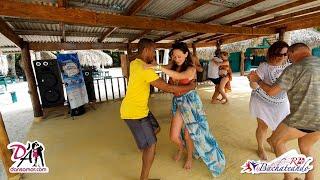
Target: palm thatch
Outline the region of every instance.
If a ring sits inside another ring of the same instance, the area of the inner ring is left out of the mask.
[[[305,29],[292,31],[290,32],[290,36],[291,36],[289,44],[298,43],[298,42],[307,44],[307,45],[312,48],[320,46],[320,32],[315,28],[308,28],[310,29]]]

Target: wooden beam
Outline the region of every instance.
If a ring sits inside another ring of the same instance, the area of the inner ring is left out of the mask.
[[[303,22],[303,20],[307,20],[316,18],[316,19],[320,17],[320,12],[316,13],[315,13],[302,16],[297,17],[293,17],[285,19],[284,20],[269,24],[262,26],[265,27],[274,27],[278,28],[285,27],[289,24],[292,24],[294,22]],[[319,24],[320,22],[315,22],[315,24]]]
[[[307,19],[303,19],[290,23],[286,24],[286,31],[291,31],[301,29],[309,28],[313,27],[317,27],[320,26],[320,16],[318,16],[313,18]]]
[[[253,24],[250,24],[251,27],[258,27],[264,25],[268,25],[266,24],[272,23],[289,18],[306,14],[318,11],[320,11],[320,6],[316,7],[315,7],[308,9],[307,9],[300,11],[292,13],[287,14],[274,17],[274,18],[263,21],[258,22]]]
[[[194,3],[179,11],[173,15],[169,18],[171,20],[175,20],[184,15],[205,4],[210,2],[210,0],[199,0]],[[150,30],[145,30],[145,31],[141,33],[137,36],[129,40],[129,42],[133,42],[134,40],[138,39],[144,35],[152,31]],[[172,33],[160,38],[156,39],[155,42],[157,42],[167,38],[175,35],[179,33],[180,32],[172,32]]]
[[[65,50],[81,50],[100,49],[100,50],[107,49],[116,49],[125,50],[126,48],[126,44],[122,43],[30,43],[30,50],[39,51],[46,51]]]
[[[241,10],[249,7],[259,3],[265,0],[252,0],[248,2],[240,5],[236,7],[230,9],[216,15],[210,17],[200,22],[201,23],[208,23],[212,21],[225,16]],[[197,37],[198,36],[200,36],[206,33],[197,33],[197,34],[191,37],[192,38],[184,39],[185,40],[186,40]]]
[[[169,37],[171,37],[180,33],[181,32],[175,32],[171,33],[160,38],[153,40],[156,42],[158,42]]]
[[[99,43],[101,43],[115,31],[119,28],[117,27],[113,27],[115,28],[110,28],[105,32],[104,32],[100,38],[98,40]]]
[[[20,174],[14,174],[9,172],[9,168],[13,165],[13,163],[11,159],[12,153],[7,147],[8,146],[10,142],[8,136],[5,126],[2,116],[1,111],[0,113],[0,153],[3,165],[4,168],[8,178],[6,179],[10,179],[16,176],[20,176]],[[19,178],[14,178],[17,179],[21,179]]]
[[[137,0],[132,6],[127,13],[128,16],[132,16],[134,15],[143,9],[150,1],[151,0]]]
[[[30,43],[30,50],[39,51],[48,51],[67,50],[80,50],[99,49],[101,50],[106,49],[112,49],[127,50],[127,43]],[[173,43],[156,43],[156,48],[171,48],[171,47]],[[208,47],[215,46],[216,43],[198,43],[194,45],[197,47]],[[130,49],[134,49],[137,48],[138,43],[135,43],[130,45]],[[188,47],[192,48],[192,44],[188,44]]]
[[[14,33],[14,32],[1,17],[0,20],[0,33],[4,35],[6,37],[16,45],[19,47],[23,46],[22,45],[23,39],[19,37],[19,36]]]
[[[137,15],[135,14],[142,10],[142,8],[146,6],[150,1],[151,0],[137,0],[128,11],[126,14],[128,16],[130,16]],[[112,28],[107,31],[99,38],[98,42],[103,42],[105,38],[109,37],[112,33],[118,29],[118,27],[113,27],[115,28]],[[129,42],[131,42],[135,40],[135,39],[133,40],[129,40]]]
[[[281,29],[277,29],[277,31],[279,35],[279,39],[280,41],[284,41],[284,37],[286,30],[285,28],[279,28]]]
[[[65,25],[64,23],[60,23],[59,26],[60,26],[61,36],[61,42],[66,42],[66,38]]]
[[[214,15],[200,22],[203,23],[208,23],[215,20],[225,16],[228,15],[229,15],[237,11],[240,11],[241,10],[257,4],[266,0],[252,0],[250,1],[245,3],[238,6],[225,11],[216,15]]]
[[[251,20],[268,15],[292,8],[300,6],[305,4],[308,3],[316,1],[317,0],[298,0],[298,1],[290,3],[274,8],[261,12],[255,14],[250,16],[233,21],[226,24],[227,25],[234,25],[245,22]]]
[[[210,2],[210,0],[199,0],[197,1],[183,9],[177,12],[168,19],[172,20],[175,20],[192,11],[196,9],[201,6]]]
[[[32,63],[30,53],[29,44],[25,42],[22,47],[21,49],[22,51],[21,57],[23,66],[23,69],[27,79],[29,91],[28,91],[30,96],[33,108],[34,116],[35,117],[42,117],[43,115],[42,107],[41,107],[39,98],[38,93],[36,82],[32,67]]]

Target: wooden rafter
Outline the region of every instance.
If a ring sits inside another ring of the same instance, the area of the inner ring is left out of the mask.
[[[302,5],[306,3],[309,3],[314,1],[316,0],[300,0],[295,2],[287,4],[274,8],[261,12],[255,14],[250,16],[233,21],[226,24],[227,25],[231,25],[229,26],[235,25],[239,23],[245,22],[251,20],[264,16],[274,13],[278,12],[295,7]],[[197,34],[201,35],[204,33],[199,33]]]
[[[168,19],[172,20],[175,20],[190,12],[199,7],[205,4],[210,2],[210,0],[199,0],[197,1],[189,6],[188,6],[181,10],[177,12]],[[128,42],[131,42],[135,40],[136,39],[138,39],[144,35],[152,31],[150,30],[146,30],[137,36],[129,40],[131,41]],[[162,40],[168,37],[174,36],[175,35],[179,33],[180,32],[172,32],[172,33],[160,38],[155,40],[155,42],[161,41]]]
[[[126,14],[129,16],[133,16],[134,15],[143,9],[150,1],[151,0],[137,0],[132,6]]]
[[[261,12],[255,14],[250,16],[233,21],[226,24],[227,25],[234,25],[251,20],[268,15],[285,10],[299,6],[315,1],[316,0],[298,0],[298,1],[287,4],[274,8]]]
[[[78,50],[97,49],[115,49],[126,50],[127,48],[127,44],[125,43],[36,43],[34,42],[29,44],[30,50],[41,51],[45,50],[49,51],[60,50],[62,49],[67,50]],[[172,45],[172,43],[156,43],[156,47],[159,48],[170,48]],[[197,46],[195,47],[204,47],[213,46],[216,44],[214,43],[199,43],[195,45]],[[131,44],[132,48],[137,48],[137,44]],[[187,45],[191,48],[192,47],[192,43]]]
[[[80,24],[96,26],[111,26],[138,29],[143,29],[171,31],[211,33],[224,33],[235,34],[256,35],[270,34],[274,33],[274,29],[263,28],[237,27],[218,25],[211,25],[195,23],[190,23],[158,19],[154,18],[134,16],[128,16],[109,14],[92,12],[78,9],[60,8],[20,2],[18,1],[10,1],[0,0],[0,15],[5,16],[12,16],[33,19],[49,20],[73,24]]]
[[[208,23],[217,19],[223,17],[227,15],[229,15],[237,11],[240,11],[241,10],[257,4],[266,0],[252,0],[250,1],[245,3],[238,6],[225,11],[216,15],[214,15],[200,22],[203,23]]]
[[[320,6],[315,7],[311,8],[296,12],[287,14],[274,17],[274,18],[263,21],[258,22],[253,24],[250,24],[251,27],[258,27],[263,25],[267,25],[267,24],[275,22],[289,18],[306,14],[318,11],[320,11]]]
[[[248,2],[240,5],[236,7],[230,9],[216,15],[214,15],[200,22],[201,23],[208,23],[212,21],[220,18],[233,13],[244,9],[259,3],[265,0],[252,0]],[[191,37],[194,38],[200,36],[206,33],[198,33]],[[185,40],[192,39],[190,38],[186,38],[188,39],[183,39]]]
[[[151,1],[149,0],[137,0],[131,7],[126,14],[128,16],[132,16],[134,15],[143,9],[143,7],[144,7]],[[102,35],[98,40],[98,42],[103,42],[104,40],[105,39],[111,35],[112,33],[118,29],[118,27],[114,27],[109,29],[104,33]]]
[[[61,22],[60,21],[59,25],[61,33],[61,42],[66,42],[65,23]],[[67,6],[67,0],[57,0],[58,7],[61,8],[66,8]]]
[[[292,17],[285,19],[281,21],[276,22],[265,25],[263,26],[266,27],[280,27],[285,26],[289,23],[296,21],[305,20],[311,19],[318,18],[320,17],[320,12],[316,13],[315,13],[302,16],[296,17]],[[320,24],[320,22],[317,23]]]
[[[22,46],[23,39],[21,38],[16,34],[15,33],[1,17],[0,19],[0,33],[4,35],[6,37],[16,45],[21,48]]]

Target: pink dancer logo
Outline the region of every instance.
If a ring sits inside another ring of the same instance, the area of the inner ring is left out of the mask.
[[[19,142],[15,142],[11,143],[7,146],[8,149],[12,149],[13,153],[11,157],[11,159],[14,163],[13,164],[8,170],[12,173],[48,173],[50,169],[46,166],[44,154],[45,148],[43,144],[37,141],[31,142],[28,141],[25,145]]]
[[[270,173],[297,173],[301,174],[306,173],[313,169],[313,166],[309,164],[313,161],[313,157],[306,157],[306,156],[302,154],[297,154],[299,153],[295,150],[291,150],[277,158],[269,162],[262,161],[248,160],[240,167],[242,168],[241,173],[255,174]]]

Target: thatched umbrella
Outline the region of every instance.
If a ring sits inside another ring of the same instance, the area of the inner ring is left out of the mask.
[[[88,66],[94,66],[98,68],[100,68],[106,66],[111,66],[113,63],[112,57],[102,51],[96,50],[82,50],[80,51],[68,51],[64,53],[77,53],[81,65]],[[56,59],[56,55],[53,53],[49,51],[42,51],[44,52],[40,52],[40,58],[41,60],[50,59]]]
[[[3,75],[7,75],[8,71],[8,63],[7,56],[5,55],[0,55],[0,74]]]

